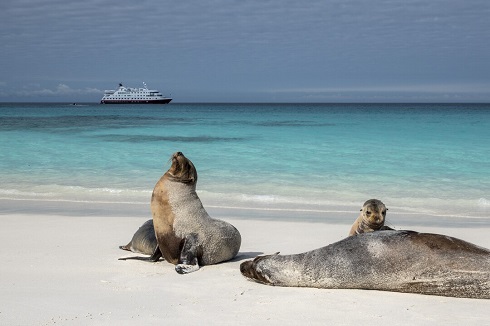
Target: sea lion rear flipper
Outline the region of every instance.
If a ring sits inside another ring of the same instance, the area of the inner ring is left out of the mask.
[[[157,245],[153,253],[150,257],[143,257],[139,256],[127,257],[122,257],[117,260],[140,260],[144,261],[157,262],[162,256],[162,254],[160,250],[158,245]]]
[[[197,257],[198,249],[198,235],[195,233],[191,233],[185,237],[183,246],[180,254],[179,263],[175,267],[176,272],[180,274],[185,274],[190,273],[196,271],[200,268]]]
[[[130,246],[131,248],[131,242],[126,245],[123,245],[119,246],[120,249],[128,251],[131,251]]]

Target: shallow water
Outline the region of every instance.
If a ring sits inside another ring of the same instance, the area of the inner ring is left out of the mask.
[[[158,179],[169,167],[169,156],[176,151],[181,151],[194,162],[199,173],[198,192],[206,206],[309,211],[313,212],[352,211],[369,198],[379,198],[389,207],[389,214],[421,214],[462,219],[466,218],[490,220],[490,105],[484,104],[214,104],[126,105],[7,104],[0,104],[0,199],[27,199],[98,203],[149,203],[152,189]]]

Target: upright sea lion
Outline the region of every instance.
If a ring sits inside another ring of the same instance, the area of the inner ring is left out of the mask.
[[[136,231],[131,240],[128,244],[123,246],[119,246],[120,249],[131,251],[136,253],[140,253],[148,255],[152,255],[158,245],[156,238],[152,219],[147,221]]]
[[[166,261],[176,265],[176,271],[182,274],[198,270],[199,266],[215,264],[232,259],[238,253],[241,243],[241,237],[239,231],[230,223],[210,217],[204,208],[196,192],[197,172],[192,162],[184,156],[180,151],[171,155],[172,164],[170,168],[158,181],[152,193],[151,208],[156,237],[160,251]]]
[[[379,230],[383,228],[385,220],[387,208],[385,206],[380,200],[374,199],[370,199],[364,203],[360,214],[350,229],[349,236],[357,234]],[[391,228],[385,227],[386,230]]]
[[[352,236],[322,248],[295,255],[278,255],[260,256],[241,264],[240,269],[244,276],[261,283],[278,286],[326,288],[367,289],[458,297],[490,299],[490,250],[475,245],[456,238],[437,234],[421,233],[410,231],[383,230]]]

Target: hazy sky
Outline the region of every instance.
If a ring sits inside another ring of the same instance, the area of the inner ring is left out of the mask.
[[[99,101],[104,89],[114,89],[119,82],[132,87],[141,87],[143,82],[173,97],[175,102],[451,102],[490,102],[490,0],[389,0],[267,1],[217,1],[82,0],[1,0],[0,5],[0,101]]]

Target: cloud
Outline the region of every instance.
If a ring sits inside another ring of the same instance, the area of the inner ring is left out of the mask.
[[[437,84],[421,83],[417,84],[362,85],[356,86],[334,87],[296,88],[271,89],[263,92],[276,98],[283,98],[287,97],[294,98],[299,102],[488,102],[490,99],[490,84],[486,83],[474,84]]]
[[[336,87],[303,88],[296,88],[274,89],[270,90],[270,92],[279,93],[338,93],[358,92],[381,93],[390,93],[394,92],[409,93],[487,93],[490,88],[490,84],[429,84],[420,83],[416,84],[383,85],[356,86]]]
[[[55,97],[62,96],[85,95],[101,95],[104,91],[94,88],[82,88],[78,89],[74,88],[62,83],[53,88],[43,88],[36,84],[25,85],[24,87],[20,88],[15,88],[5,89],[6,83],[0,83],[1,88],[0,91],[0,95],[4,97],[24,97],[28,98],[39,97]]]
[[[98,94],[102,94],[104,91],[94,88],[74,89],[64,84],[59,84],[56,88],[52,89],[48,89],[44,88],[45,89],[31,90],[22,90],[23,95],[28,96],[35,96],[39,95],[46,96],[71,95],[81,95]]]

